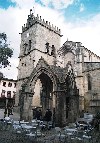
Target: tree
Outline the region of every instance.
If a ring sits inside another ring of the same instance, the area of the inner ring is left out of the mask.
[[[4,67],[4,68],[10,65],[9,58],[11,58],[13,54],[13,50],[10,48],[8,43],[7,42],[7,35],[4,33],[0,33],[0,68]]]

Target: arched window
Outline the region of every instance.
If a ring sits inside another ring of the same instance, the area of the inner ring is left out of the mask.
[[[92,79],[90,74],[87,75],[88,85],[88,90],[92,90]]]
[[[49,43],[48,42],[44,45],[46,45],[46,53],[49,53]]]

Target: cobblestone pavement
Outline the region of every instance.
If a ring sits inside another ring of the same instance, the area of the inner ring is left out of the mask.
[[[4,130],[0,130],[0,143],[46,143],[46,142],[50,143],[54,142],[55,143],[59,143],[54,141],[55,139],[54,140],[54,135],[53,134],[54,130],[46,131],[43,132],[44,136],[36,138],[32,138],[31,136],[31,138],[27,136],[26,135],[21,133],[21,135],[19,132],[19,134],[15,132],[11,131],[13,130],[11,128],[10,130],[6,128],[6,130],[2,129]]]
[[[88,140],[83,140],[71,139],[67,136],[64,136],[63,131],[63,129],[61,135],[56,133],[54,128],[50,130],[48,130],[42,131],[43,135],[43,136],[35,138],[29,137],[25,135],[27,134],[21,133],[16,133],[13,129],[13,128],[8,126],[5,128],[1,128],[0,126],[0,143],[100,143],[100,131],[94,131],[94,129],[91,133],[92,138]],[[19,120],[19,115],[15,113],[12,114],[14,115],[10,115],[10,118],[14,120]],[[0,118],[2,119],[4,116],[4,109],[0,109]]]
[[[36,139],[28,138],[28,137],[21,134],[17,134],[13,133],[12,132],[7,130],[8,131],[0,131],[0,143],[100,143],[100,134],[99,134],[95,136],[92,137],[94,138],[88,141],[84,140],[85,141],[79,140],[71,140],[67,138],[64,140],[60,140],[62,139],[55,138],[55,136],[51,134],[52,135],[48,134],[50,135],[47,134],[47,136]]]
[[[19,120],[20,118],[19,114],[14,112],[12,113],[14,114],[9,116],[9,117],[14,120]],[[0,109],[0,119],[4,118],[4,109]]]

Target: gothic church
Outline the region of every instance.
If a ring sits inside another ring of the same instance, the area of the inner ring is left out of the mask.
[[[77,118],[82,110],[90,111],[95,113],[100,107],[100,91],[99,93],[100,87],[100,57],[96,55],[86,48],[79,42],[68,41],[68,40],[64,43],[62,47],[60,47],[60,40],[62,36],[59,28],[53,26],[50,22],[46,21],[37,15],[36,18],[33,14],[31,9],[28,16],[27,23],[22,26],[21,40],[20,49],[19,59],[18,74],[18,78],[16,95],[15,104],[16,109],[19,109],[20,114],[20,118],[26,120],[31,120],[33,117],[33,110],[36,108],[40,108],[42,111],[42,115],[46,114],[45,113],[46,109],[51,109],[52,113],[55,117],[55,123],[61,126],[66,125],[67,122],[74,122]],[[91,96],[95,96],[96,101],[92,99],[95,99]],[[92,84],[96,81],[96,85]],[[92,76],[95,76],[94,80]]]

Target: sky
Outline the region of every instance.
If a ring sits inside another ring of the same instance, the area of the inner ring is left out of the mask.
[[[34,16],[38,14],[46,21],[48,21],[61,29],[61,34],[63,35],[61,39],[61,46],[68,38],[68,40],[76,42],[81,42],[83,46],[87,48],[99,56],[100,56],[100,4],[100,0],[0,0],[0,32],[4,32],[7,34],[9,43],[11,48],[13,49],[14,54],[12,58],[10,59],[11,65],[12,66],[1,70],[6,78],[15,79],[17,79],[17,73],[18,75],[17,69],[19,60],[18,59],[19,54],[20,50],[20,45],[21,37],[19,33],[21,33],[22,27],[26,22],[29,12],[30,14],[30,9],[33,9]]]

